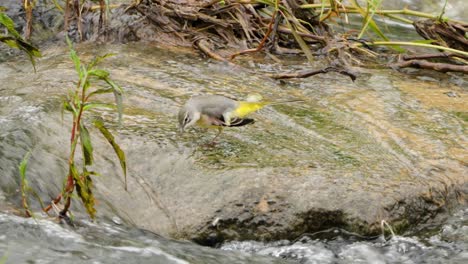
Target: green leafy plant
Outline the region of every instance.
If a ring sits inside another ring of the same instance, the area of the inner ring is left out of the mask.
[[[29,43],[23,39],[20,35],[15,29],[13,20],[0,10],[0,25],[6,28],[7,34],[0,34],[0,41],[13,48],[19,49],[25,52],[29,57],[35,71],[35,62],[34,57],[40,57],[42,56],[38,48]]]
[[[117,109],[120,123],[122,116],[122,98],[123,90],[110,79],[108,71],[96,67],[102,60],[113,55],[109,54],[97,57],[87,64],[83,64],[80,60],[70,40],[67,37],[67,41],[70,51],[70,55],[75,67],[79,80],[75,88],[69,91],[69,95],[63,103],[63,110],[70,112],[73,118],[70,142],[70,155],[68,159],[68,173],[63,191],[53,202],[57,203],[63,198],[65,201],[64,207],[59,216],[66,219],[71,202],[71,198],[75,189],[78,196],[81,200],[89,216],[94,219],[96,214],[95,203],[95,198],[93,192],[93,184],[91,176],[95,175],[99,175],[97,172],[89,170],[88,167],[94,164],[93,149],[92,143],[88,126],[88,122],[85,121],[87,113],[92,109],[97,108],[102,108]],[[126,161],[125,154],[115,140],[111,132],[106,128],[102,119],[89,120],[101,133],[112,146],[120,162],[123,171],[125,183],[125,190],[127,190],[126,177]],[[95,96],[101,94],[113,94],[115,99],[115,103],[104,103],[95,100]],[[78,146],[80,147],[83,154],[83,161],[81,167],[78,165],[75,154]],[[97,82],[104,84],[104,88],[96,85]],[[48,206],[45,211],[50,210],[51,206]]]
[[[19,166],[20,180],[20,187],[22,199],[22,205],[25,210],[25,215],[28,217],[32,217],[34,216],[32,212],[29,207],[29,205],[28,194],[31,193],[38,200],[41,205],[42,208],[44,208],[44,205],[40,197],[29,185],[28,181],[26,177],[26,172],[28,163],[31,153],[30,151],[26,153],[26,154],[21,162]]]
[[[29,204],[27,195],[27,191],[31,189],[26,178],[26,170],[28,162],[30,156],[30,152],[28,152],[20,163],[19,168],[21,182],[20,186],[22,199],[22,205],[25,210],[25,213],[28,217],[33,215],[29,208]]]

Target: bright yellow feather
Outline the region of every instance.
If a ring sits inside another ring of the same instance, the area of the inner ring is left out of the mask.
[[[242,118],[249,114],[259,110],[265,106],[269,104],[269,102],[250,102],[242,101],[240,102],[239,103],[239,107],[234,111],[233,116],[236,117]]]

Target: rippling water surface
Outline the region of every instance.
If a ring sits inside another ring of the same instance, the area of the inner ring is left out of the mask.
[[[278,82],[261,77],[262,73],[304,69],[309,65],[250,61],[255,71],[244,71],[201,58],[186,51],[166,50],[151,46],[111,45],[98,47],[83,45],[77,48],[85,61],[97,53],[116,52],[104,65],[126,92],[124,127],[118,127],[114,115],[104,110],[92,112],[105,118],[127,151],[129,163],[130,190],[140,190],[129,194],[122,190],[122,181],[117,162],[104,153],[109,149],[105,142],[93,138],[103,178],[96,181],[100,203],[98,223],[80,222],[73,228],[44,219],[27,219],[0,212],[0,262],[15,263],[370,263],[468,263],[467,209],[455,211],[439,225],[418,232],[402,234],[392,238],[364,238],[337,228],[304,236],[294,241],[278,241],[267,243],[248,241],[231,241],[214,248],[202,247],[189,242],[170,240],[144,230],[128,227],[136,226],[150,230],[179,228],[188,215],[203,216],[217,210],[225,189],[241,183],[253,185],[258,183],[253,174],[236,172],[236,178],[230,182],[218,174],[233,169],[265,168],[282,174],[303,176],[304,171],[317,171],[325,182],[323,190],[334,190],[337,195],[348,192],[364,197],[362,202],[368,205],[367,194],[370,190],[384,201],[400,197],[401,179],[410,187],[427,184],[427,176],[436,175],[438,183],[455,186],[466,171],[466,77],[456,74],[404,75],[388,70],[363,70],[355,84],[341,75],[331,74],[299,81]],[[18,165],[25,153],[31,150],[32,156],[28,170],[28,180],[45,201],[60,192],[66,167],[69,116],[61,121],[59,107],[63,96],[76,79],[65,47],[44,49],[45,57],[38,61],[38,72],[32,75],[29,62],[7,62],[0,65],[0,202],[20,204]],[[254,116],[258,121],[254,127],[225,131],[218,148],[196,148],[212,136],[192,131],[181,137],[176,134],[175,115],[180,105],[192,95],[214,93],[241,98],[252,92],[261,92],[267,99],[303,99],[305,103],[266,108]],[[279,180],[267,178],[266,182],[272,186],[285,184]],[[304,181],[303,187],[306,191],[316,182]],[[212,199],[208,192],[214,192],[219,200]],[[199,185],[192,186],[192,178],[197,178]],[[81,211],[78,201],[72,210]],[[153,218],[167,213],[167,218]]]
[[[466,263],[468,259],[468,209],[456,212],[435,232],[425,234],[389,237],[380,236],[376,238],[363,238],[358,235],[348,233],[342,230],[333,229],[305,236],[295,241],[279,241],[271,243],[263,243],[250,241],[225,243],[221,248],[227,250],[246,252],[295,260],[301,263],[373,263]]]
[[[97,224],[89,222],[79,222],[75,228],[56,223],[52,220],[24,218],[0,212],[0,251],[7,263],[214,263],[344,263],[365,263],[369,264],[388,263],[466,263],[468,259],[468,210],[464,209],[455,213],[444,221],[443,225],[431,230],[426,230],[418,236],[406,236],[365,238],[337,229],[333,229],[314,234],[305,235],[295,241],[280,241],[265,243],[250,241],[225,243],[218,249],[202,247],[189,242],[169,240],[147,231],[129,228],[121,225],[119,219],[109,222],[101,222]]]

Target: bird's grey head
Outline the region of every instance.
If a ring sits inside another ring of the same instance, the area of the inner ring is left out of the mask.
[[[197,122],[200,117],[200,113],[191,107],[189,107],[186,105],[180,109],[178,114],[179,128],[180,132],[184,132],[185,129],[193,125]]]

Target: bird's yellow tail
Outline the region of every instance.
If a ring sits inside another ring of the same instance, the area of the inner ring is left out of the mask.
[[[300,102],[304,100],[289,100],[287,101],[271,102],[267,101],[259,102],[253,102],[243,101],[239,102],[239,107],[235,110],[235,114],[233,114],[237,117],[242,118],[249,114],[259,110],[268,105],[285,104],[283,103]]]
[[[259,110],[270,103],[266,102],[251,102],[241,101],[243,102],[239,102],[239,106],[235,111],[235,116],[238,117],[242,118],[249,114]]]

